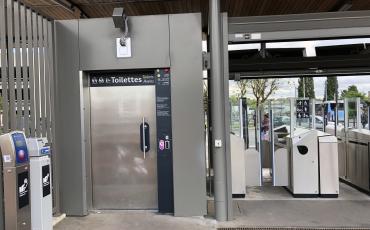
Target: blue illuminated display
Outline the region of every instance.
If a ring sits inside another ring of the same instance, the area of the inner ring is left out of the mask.
[[[50,147],[45,147],[41,148],[40,152],[42,156],[43,155],[49,155],[50,153]]]
[[[13,142],[15,147],[16,161],[17,164],[27,163],[29,161],[29,157],[28,152],[26,141],[24,135],[21,133],[13,133],[12,136]]]

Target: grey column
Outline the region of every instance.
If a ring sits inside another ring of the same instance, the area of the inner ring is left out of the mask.
[[[224,81],[222,71],[222,39],[221,28],[220,5],[220,0],[209,0],[210,8],[210,41],[211,63],[211,96],[212,130],[212,139],[214,178],[214,186],[215,192],[214,196],[216,220],[221,221],[226,221],[228,216],[228,206],[227,185],[226,150],[225,145],[226,140],[225,136],[226,132],[225,126]],[[221,142],[219,146],[216,147],[216,142]]]

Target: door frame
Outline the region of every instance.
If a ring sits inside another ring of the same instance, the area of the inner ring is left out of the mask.
[[[84,168],[83,183],[87,186],[84,186],[85,191],[83,193],[85,197],[84,208],[86,212],[94,210],[93,204],[92,163],[91,138],[91,111],[90,82],[90,74],[98,72],[100,73],[119,72],[130,72],[153,71],[155,82],[152,84],[155,86],[156,96],[156,120],[157,136],[156,145],[159,139],[165,139],[169,141],[169,149],[165,148],[160,154],[157,147],[157,172],[158,194],[158,212],[163,213],[174,213],[174,191],[173,168],[173,154],[172,125],[171,87],[171,67],[161,68],[135,69],[102,70],[86,71],[79,71],[79,77],[80,97],[81,131],[82,141],[81,145],[83,149],[82,153],[85,160],[82,167]],[[159,102],[158,97],[167,97],[166,103],[169,110],[167,115],[158,115],[161,110],[157,105],[164,102]],[[161,81],[157,79],[163,79]]]

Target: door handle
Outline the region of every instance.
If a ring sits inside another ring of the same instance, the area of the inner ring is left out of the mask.
[[[146,156],[146,154],[149,150],[150,152],[150,128],[149,124],[145,121],[145,117],[143,117],[140,126],[140,148],[143,153],[143,157],[145,160]]]

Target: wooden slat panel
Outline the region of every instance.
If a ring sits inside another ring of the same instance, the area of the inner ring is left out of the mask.
[[[352,3],[353,4],[351,8],[349,9],[352,10],[370,10],[370,1],[364,0],[353,0]]]
[[[14,44],[13,39],[8,39],[8,60],[9,80],[8,84],[9,92],[9,101],[10,107],[9,105],[10,123],[10,129],[15,131],[16,127],[16,118],[15,97],[15,84],[14,63],[14,51],[13,53]],[[13,0],[7,0],[7,27],[8,37],[13,38],[13,12],[13,4],[14,4]]]
[[[15,65],[16,73],[16,129],[18,130],[22,130],[22,111],[23,107],[22,102],[22,91],[21,60],[20,39],[20,19],[19,4],[18,2],[14,2],[14,23],[15,53],[15,61],[16,67]]]
[[[29,66],[29,83],[30,93],[29,97],[30,117],[29,127],[30,131],[30,135],[31,137],[35,137],[35,103],[34,98],[35,100],[34,93],[34,76],[35,72],[34,67],[34,49],[33,44],[34,46],[33,37],[33,28],[34,24],[33,19],[33,14],[31,10],[27,8],[27,14],[26,12],[27,20],[27,25],[28,51],[27,56],[28,54]]]
[[[28,90],[28,73],[27,52],[27,37],[26,16],[26,8],[23,6],[21,6],[20,11],[21,30],[22,58],[22,73],[23,79],[22,83],[23,87],[22,86],[23,96],[23,103],[24,113],[23,117],[24,123],[24,128],[26,136],[29,136],[30,131],[29,128],[29,111]]]
[[[37,12],[46,17],[53,19],[59,20],[72,19],[76,18],[76,16],[71,13],[71,12],[60,6],[55,6],[55,5],[53,6],[31,6],[33,10],[37,11]]]
[[[3,114],[2,121],[3,125],[2,130],[3,132],[7,132],[9,129],[9,115],[8,111],[9,107],[8,102],[8,83],[7,62],[7,55],[6,32],[6,28],[7,28],[5,23],[6,21],[5,0],[0,0],[0,37],[1,59],[1,70],[2,92],[2,100]]]
[[[208,18],[208,0],[175,0],[141,1],[96,0],[68,0],[83,10],[88,16],[93,18],[98,17],[110,17],[114,7],[125,7],[128,15],[139,15],[158,14],[179,13],[202,12],[204,23]],[[332,11],[334,6],[342,4],[344,0],[221,0],[222,11],[228,12],[228,16],[244,16],[267,15],[286,14],[307,13]],[[32,0],[24,0],[22,1],[31,6],[43,15],[56,19],[72,19],[77,17],[74,14],[62,7],[57,5],[51,0],[44,0],[40,1]],[[370,1],[362,0],[352,0],[353,5],[350,10],[370,10]]]
[[[22,0],[22,4],[23,3],[27,5],[31,5],[34,6],[38,5],[39,6],[45,5],[50,6],[50,5],[54,5],[56,4],[49,0]]]

